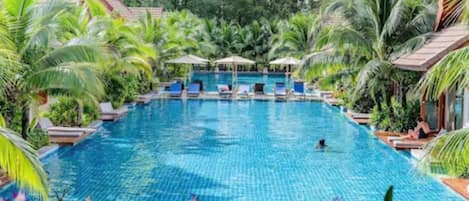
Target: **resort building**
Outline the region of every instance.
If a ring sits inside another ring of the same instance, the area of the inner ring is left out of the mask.
[[[159,7],[128,7],[125,5],[119,0],[100,0],[101,2],[106,8],[110,13],[115,13],[119,16],[131,21],[135,21],[137,20],[148,12],[154,17],[161,17],[164,15],[163,8]]]
[[[437,63],[449,53],[452,51],[465,47],[469,44],[469,30],[466,25],[456,24],[433,33],[433,34],[426,44],[413,53],[402,56],[394,61],[393,64],[400,69],[422,72],[422,74],[429,70],[433,65]],[[454,90],[450,90],[440,97],[439,100],[433,101],[425,101],[423,96],[421,103],[421,115],[430,125],[432,130],[441,130],[439,129],[454,130],[469,126],[469,89],[462,92]],[[443,12],[439,12],[440,14],[438,18],[440,20]],[[438,20],[435,30],[438,30]]]

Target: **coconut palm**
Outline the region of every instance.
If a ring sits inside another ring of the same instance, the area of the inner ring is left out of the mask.
[[[0,167],[9,174],[7,175],[14,180],[19,188],[29,190],[38,194],[40,198],[46,201],[48,200],[48,184],[46,175],[37,156],[37,152],[33,149],[29,143],[20,138],[18,134],[11,130],[0,126]]]
[[[97,77],[96,65],[100,58],[102,48],[87,39],[77,38],[62,42],[57,40],[57,32],[62,14],[69,8],[70,4],[62,1],[50,1],[46,4],[28,0],[3,0],[0,6],[1,11],[0,18],[1,27],[0,36],[2,45],[0,49],[0,60],[2,64],[9,71],[2,71],[0,75],[4,84],[2,95],[6,102],[16,106],[11,108],[4,114],[8,127],[16,128],[12,124],[16,114],[20,113],[20,129],[23,139],[27,137],[28,126],[31,106],[38,102],[38,92],[47,92],[53,94],[87,94],[91,96],[99,96],[103,92],[101,83]]]
[[[176,57],[185,54],[198,52],[200,48],[205,49],[203,48],[211,49],[205,44],[198,44],[195,38],[200,35],[199,31],[202,27],[202,22],[194,19],[196,17],[185,12],[177,12],[172,14],[167,18],[162,19],[152,17],[149,13],[144,17],[140,19],[136,27],[142,40],[153,48],[155,55],[150,58],[153,71],[158,74],[161,73],[162,77],[168,77],[169,75],[167,69],[164,64],[165,61]]]
[[[308,54],[314,52],[316,45],[317,40],[322,27],[320,18],[316,15],[312,14],[305,14],[301,13],[293,16],[285,22],[282,22],[279,26],[279,33],[273,40],[275,41],[272,49],[270,54],[272,58],[286,55],[301,58]]]
[[[329,54],[310,55],[306,58],[307,64],[311,65],[320,63],[324,64],[331,63],[335,65],[350,66],[359,70],[355,88],[357,92],[370,94],[378,105],[381,101],[390,104],[391,85],[395,82],[399,83],[399,78],[396,74],[397,70],[392,66],[391,62],[395,57],[421,46],[424,42],[428,33],[432,31],[435,6],[424,0],[416,1],[392,0],[332,0],[325,3],[324,12],[326,16],[338,15],[347,20],[347,24],[332,24],[322,32],[320,39],[317,43],[319,49],[328,48]]]

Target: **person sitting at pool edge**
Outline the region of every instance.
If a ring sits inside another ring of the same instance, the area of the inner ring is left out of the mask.
[[[421,139],[429,137],[429,133],[431,132],[430,128],[427,122],[424,121],[423,118],[419,117],[415,120],[417,121],[417,126],[413,129],[415,130],[409,130],[407,135],[401,137],[401,140],[408,139],[415,139],[413,140]]]
[[[316,149],[323,149],[327,147],[326,142],[325,144],[325,139],[320,139],[317,145],[316,144]]]

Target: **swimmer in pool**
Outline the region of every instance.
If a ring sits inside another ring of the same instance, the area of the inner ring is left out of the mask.
[[[325,142],[325,139],[320,139],[317,145],[316,144],[316,149],[323,149],[328,147]]]

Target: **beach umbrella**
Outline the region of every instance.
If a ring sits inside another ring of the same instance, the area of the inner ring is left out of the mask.
[[[166,61],[165,63],[177,64],[181,64],[202,65],[206,64],[210,61],[209,60],[193,55],[186,55],[184,56]],[[184,81],[186,81],[185,79]]]
[[[208,60],[197,56],[191,55],[187,55],[167,61],[164,63],[181,64],[196,64],[201,65],[206,64],[210,61]]]
[[[287,73],[286,79],[288,79],[288,76],[291,72],[290,73],[292,65],[293,66],[296,66],[301,64],[301,60],[295,59],[297,58],[289,57],[283,57],[285,58],[280,58],[273,61],[269,62],[269,64],[274,65],[286,65],[288,66],[287,70],[286,74]]]
[[[233,73],[232,84],[234,85],[237,80],[237,65],[250,65],[255,64],[255,62],[251,60],[238,56],[234,55],[236,56],[232,56],[220,59],[215,61],[216,64],[224,64],[233,65]]]
[[[290,68],[287,69],[287,73],[291,73],[290,70],[291,67],[294,66],[301,64],[301,61],[295,58],[291,57],[283,57],[285,58],[280,58],[270,62],[269,64],[274,65],[286,65]]]
[[[270,62],[270,64],[275,65],[275,64],[278,65],[298,65],[302,62],[301,61],[295,58],[291,57],[283,57],[285,58],[280,58]]]

